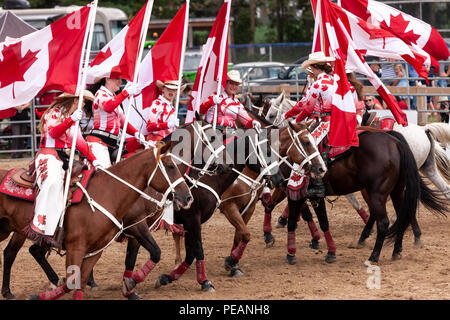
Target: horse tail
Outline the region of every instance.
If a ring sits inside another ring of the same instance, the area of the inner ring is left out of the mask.
[[[415,216],[417,211],[419,201],[422,182],[419,173],[415,159],[409,146],[402,134],[395,131],[389,131],[388,133],[399,140],[397,144],[400,154],[400,170],[399,183],[405,183],[405,188],[403,200],[396,220],[389,229],[387,235],[388,238],[392,238],[402,236],[408,226]]]
[[[444,145],[449,144],[450,144],[450,126],[446,123],[436,122],[434,123],[430,123],[425,125],[424,128],[425,130],[429,130],[432,135],[434,138],[436,140],[442,144]]]
[[[435,149],[434,152],[436,164],[437,167],[441,176],[450,181],[450,158],[449,160],[445,151],[441,146],[439,143],[435,143],[434,146]]]

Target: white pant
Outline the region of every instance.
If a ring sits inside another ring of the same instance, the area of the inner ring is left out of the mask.
[[[35,200],[35,212],[33,220],[33,225],[43,233],[50,236],[54,235],[57,226],[61,215],[64,209],[63,197],[64,187],[64,177],[63,162],[53,155],[47,154],[40,154],[35,158],[36,174],[36,181],[39,188],[39,192]]]
[[[100,143],[92,142],[88,142],[88,144],[91,148],[92,153],[93,153],[96,158],[100,163],[103,168],[107,168],[111,166],[111,162],[108,147]]]

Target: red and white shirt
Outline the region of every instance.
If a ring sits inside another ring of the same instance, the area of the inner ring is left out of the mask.
[[[241,103],[235,96],[231,97],[225,92],[220,94],[221,101],[218,105],[217,116],[217,125],[221,126],[225,126],[236,127],[235,121],[239,116],[239,121],[243,124],[248,128],[252,128],[254,120],[249,116],[244,107]],[[215,108],[212,107],[215,105],[212,95],[200,106],[200,114],[206,114],[206,121],[213,124],[214,118],[214,113]]]
[[[168,128],[168,123],[169,119],[176,120],[175,108],[170,101],[169,101],[161,95],[154,101],[150,107],[149,115],[149,119],[147,123],[147,129],[150,133],[148,136],[149,139],[154,141],[163,139],[177,128]]]
[[[43,149],[47,148],[54,149],[60,149],[71,148],[73,136],[75,128],[75,122],[68,116],[63,115],[59,108],[53,108],[44,115],[43,121],[43,133],[41,137],[40,148]],[[87,144],[82,135],[81,130],[78,130],[76,143],[76,147],[84,157],[86,155],[91,162],[95,160],[95,156],[90,152]]]
[[[317,79],[311,86],[304,97],[300,100],[296,106],[296,108],[301,110],[300,115],[296,118],[296,122],[300,122],[309,116],[314,111],[322,113],[331,112],[332,98],[335,91],[335,86],[334,79],[333,75],[329,75],[324,72],[318,75]]]
[[[122,102],[125,99],[129,96],[128,92],[124,90],[119,94],[117,96],[105,87],[103,86],[96,92],[93,107],[94,124],[93,129],[101,130],[118,136],[125,121],[125,117],[123,111],[118,107]],[[137,130],[128,123],[127,130],[127,134],[134,135]]]

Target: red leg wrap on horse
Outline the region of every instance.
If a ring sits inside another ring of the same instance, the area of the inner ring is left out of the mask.
[[[295,231],[291,231],[293,232],[288,232],[288,236],[287,247],[288,253],[293,255],[294,254],[296,253],[296,240]]]
[[[367,213],[363,207],[362,207],[358,210],[357,211],[358,213],[363,220],[366,225],[369,218],[369,214],[367,214]]]
[[[282,213],[282,217],[287,219],[289,215],[289,208],[287,204],[286,206]]]
[[[320,239],[320,234],[316,225],[314,221],[310,221],[309,223],[308,221],[308,226],[312,237],[313,239],[318,240]]]
[[[328,252],[331,253],[335,254],[336,250],[336,246],[334,241],[331,235],[330,231],[328,231],[324,233],[324,234],[326,241],[328,249]]]
[[[271,219],[271,213],[265,213],[264,216],[263,232],[271,233],[272,232]]]
[[[196,266],[197,280],[200,285],[203,281],[207,280],[205,265],[205,261],[203,260],[197,260],[196,262]]]
[[[135,272],[133,272],[132,278],[137,282],[135,283],[139,283],[145,280],[145,279],[148,275],[153,269],[156,265],[156,263],[149,259],[144,265],[142,268]]]
[[[65,291],[64,291],[62,286],[61,286],[49,291],[44,292],[39,295],[39,300],[55,300],[59,298],[65,294]]]
[[[242,241],[241,240],[237,247],[233,249],[231,253],[231,257],[235,260],[237,260],[239,261],[242,257],[247,245],[247,243],[245,243]]]
[[[123,276],[123,278],[131,278],[133,274],[133,271],[131,270],[125,270]]]
[[[177,280],[189,269],[190,265],[183,261],[177,268],[170,273],[170,278],[173,280]]]
[[[73,294],[73,300],[83,300],[84,292],[83,290],[75,290]]]

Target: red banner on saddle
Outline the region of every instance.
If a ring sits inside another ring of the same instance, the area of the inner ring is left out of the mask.
[[[16,173],[19,168],[14,168],[7,173],[3,179],[0,185],[0,193],[5,194],[10,196],[28,201],[34,202],[35,198],[35,192],[33,188],[29,188],[17,185],[12,179],[12,176]],[[82,178],[80,182],[84,188],[86,188],[95,169],[85,170],[80,174],[82,174]],[[77,188],[75,192],[73,192],[71,200],[71,204],[76,204],[82,201],[84,195],[81,189]]]

